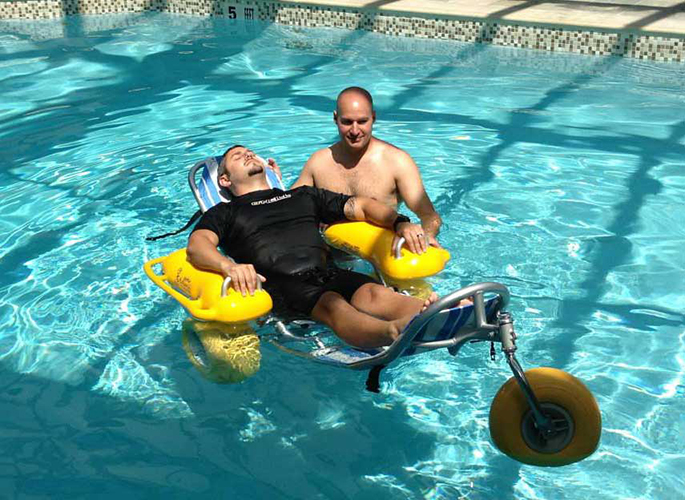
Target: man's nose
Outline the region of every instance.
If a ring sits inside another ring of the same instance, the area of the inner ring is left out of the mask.
[[[351,128],[351,132],[354,134],[358,134],[359,132],[359,127],[357,123],[355,122],[354,121]]]

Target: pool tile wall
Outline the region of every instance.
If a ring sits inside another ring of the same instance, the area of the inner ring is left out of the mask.
[[[46,19],[62,16],[62,0],[31,0],[26,1],[0,2],[0,19]]]
[[[685,61],[685,39],[672,37],[650,36],[627,32],[574,30],[566,28],[502,23],[498,21],[481,21],[447,18],[394,15],[369,10],[316,7],[275,2],[262,5],[260,19],[291,25],[307,27],[336,27],[348,29],[362,29],[390,35],[447,39],[479,43],[491,43],[498,45],[595,55],[617,55],[661,61]]]
[[[491,43],[496,45],[593,55],[617,55],[650,60],[685,62],[685,38],[647,35],[637,31],[589,30],[504,22],[500,20],[475,20],[436,16],[412,15],[367,9],[289,3],[266,0],[20,0],[12,1],[0,0],[0,19],[44,19],[76,14],[103,14],[151,11],[162,11],[178,14],[202,16],[226,16],[230,5],[240,9],[249,8],[249,17],[289,25],[307,27],[328,27],[365,30],[390,35],[423,38],[448,39],[478,43]]]

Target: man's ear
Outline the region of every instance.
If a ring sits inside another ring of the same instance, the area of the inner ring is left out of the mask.
[[[337,122],[338,116],[337,111],[334,111],[333,114],[334,122],[338,123]]]
[[[229,189],[232,183],[231,182],[226,175],[221,175],[218,179],[218,181],[219,185],[227,189]]]
[[[375,124],[376,118],[376,114],[375,110],[373,111],[372,112],[372,122],[374,122]]]

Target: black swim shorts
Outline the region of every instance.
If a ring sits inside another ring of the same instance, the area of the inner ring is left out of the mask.
[[[331,291],[339,294],[349,302],[356,291],[362,286],[368,283],[378,283],[374,279],[367,275],[331,266],[325,269],[315,268],[289,275],[270,275],[264,285],[273,298],[276,312],[283,313],[310,315],[320,297],[326,292]]]

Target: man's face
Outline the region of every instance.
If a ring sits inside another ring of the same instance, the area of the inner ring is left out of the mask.
[[[236,147],[229,151],[225,158],[225,167],[229,175],[231,182],[234,182],[264,173],[264,165],[256,156],[254,152],[244,147]]]
[[[375,115],[370,104],[363,96],[353,93],[343,95],[339,100],[337,110],[334,114],[334,118],[339,131],[341,140],[350,148],[356,150],[365,148],[368,144],[372,136],[372,129],[375,119]]]

